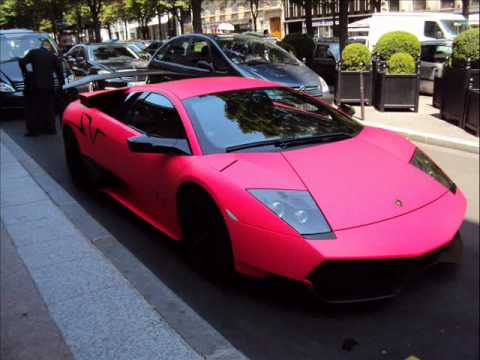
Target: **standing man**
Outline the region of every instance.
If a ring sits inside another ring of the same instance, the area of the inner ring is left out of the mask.
[[[20,60],[20,66],[24,75],[25,81],[25,97],[26,101],[25,108],[26,131],[25,136],[36,136],[41,132],[51,134],[56,134],[55,119],[55,101],[54,74],[56,74],[60,86],[63,86],[64,82],[62,67],[59,60],[52,50],[52,46],[48,40],[42,40],[40,48],[30,50],[24,58]],[[31,64],[32,72],[27,71],[27,64]]]

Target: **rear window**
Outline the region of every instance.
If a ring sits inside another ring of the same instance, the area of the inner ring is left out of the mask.
[[[9,34],[0,36],[0,62],[4,62],[14,60],[19,58],[23,58],[31,49],[38,48],[41,46],[42,41],[46,40],[50,42],[55,53],[58,54],[58,50],[56,45],[48,35],[39,33],[30,33],[26,34]]]
[[[128,47],[116,46],[100,46],[92,48],[92,55],[94,60],[99,61],[118,61],[123,60],[134,59],[138,58],[132,50],[128,49]]]

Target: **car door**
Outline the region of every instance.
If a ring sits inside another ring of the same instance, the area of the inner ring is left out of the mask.
[[[150,64],[150,68],[156,69],[165,70],[167,74],[157,75],[153,75],[149,77],[149,82],[153,83],[187,78],[211,76],[215,75],[215,71],[211,55],[211,50],[209,41],[203,37],[199,37],[183,36],[172,41],[164,46],[161,50],[157,52]]]
[[[171,210],[175,201],[177,180],[191,157],[186,155],[139,153],[129,151],[127,140],[132,137],[141,134],[147,134],[151,136],[172,139],[187,139],[185,130],[179,114],[170,100],[165,96],[154,92],[138,94],[127,115],[125,124],[117,131],[112,149],[116,155],[112,162],[112,171],[119,179],[124,188],[120,190],[122,197],[132,204],[136,209],[162,227],[168,228],[176,223],[176,212]]]

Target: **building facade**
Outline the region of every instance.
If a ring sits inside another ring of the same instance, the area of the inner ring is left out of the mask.
[[[462,0],[380,0],[380,11],[400,12],[429,11],[462,12]],[[319,0],[314,2],[312,24],[314,28],[314,34],[319,37],[331,37],[338,34],[334,32],[335,28],[333,24],[338,25],[339,13],[339,6],[338,1],[332,0]],[[304,9],[292,0],[284,0],[285,20],[283,27],[286,34],[296,32],[305,32],[305,14]],[[349,0],[349,22],[360,20],[367,17],[377,9],[371,5],[375,2],[371,0]],[[479,0],[470,0],[470,13],[478,12],[479,4]]]
[[[236,32],[250,31],[254,31],[253,18],[251,13],[249,0],[236,1],[228,0],[204,0],[202,7],[202,24],[204,33],[216,33],[219,25],[223,23],[228,23],[233,25]],[[283,13],[283,4],[282,0],[259,0],[258,13],[256,21],[257,31],[262,32],[267,29],[274,37],[282,38],[284,35],[282,24],[284,22]]]

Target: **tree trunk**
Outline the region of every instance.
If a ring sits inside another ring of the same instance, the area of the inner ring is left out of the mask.
[[[201,10],[202,0],[193,0],[191,1],[192,11],[192,19],[193,31],[196,33],[202,33],[201,12]]]
[[[109,23],[108,22],[107,27],[108,35],[111,40],[112,38],[111,24]]]
[[[340,49],[340,53],[342,52],[347,42],[348,38],[348,0],[339,0],[339,35]]]
[[[99,19],[99,14],[95,11],[91,11],[95,37],[95,42],[101,42],[101,25]]]
[[[125,35],[125,36],[124,40],[128,40],[128,23],[125,19],[124,21]]]
[[[464,17],[468,20],[469,14],[469,10],[470,0],[462,0],[462,13]]]
[[[330,5],[332,14],[332,37],[335,37],[337,32],[336,25],[336,1],[338,0],[329,0],[331,1],[329,5]]]
[[[312,22],[312,0],[305,0],[304,2],[305,16],[305,21],[307,34],[312,37],[314,36]]]

